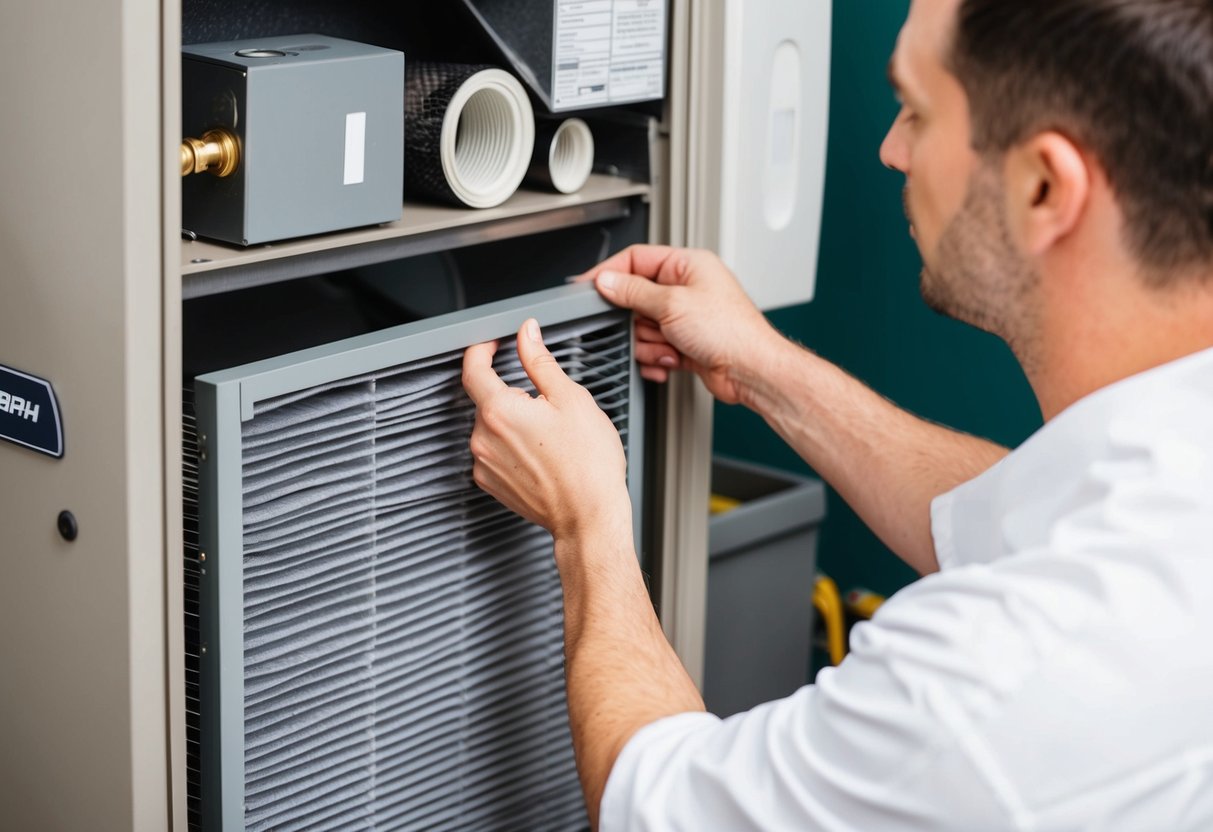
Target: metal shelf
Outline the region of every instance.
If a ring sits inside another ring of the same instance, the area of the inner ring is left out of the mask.
[[[463,209],[425,204],[405,203],[401,220],[377,226],[246,248],[198,240],[181,242],[182,297],[189,299],[384,262],[407,257],[625,217],[630,213],[634,199],[648,196],[651,186],[616,177],[594,174],[579,192],[568,196],[521,189],[501,206],[488,209]]]

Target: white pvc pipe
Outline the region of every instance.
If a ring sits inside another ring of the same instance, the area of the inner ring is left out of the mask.
[[[562,122],[555,134],[550,146],[548,163],[550,176],[553,187],[561,193],[574,193],[583,186],[591,173],[594,161],[594,141],[589,127],[582,119],[571,118]]]

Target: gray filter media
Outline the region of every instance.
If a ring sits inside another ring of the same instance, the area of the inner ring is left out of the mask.
[[[242,598],[223,601],[225,613],[243,616],[243,656],[221,665],[224,673],[243,670],[242,748],[223,750],[243,755],[243,794],[223,794],[221,807],[205,776],[190,778],[191,825],[219,828],[207,815],[228,817],[234,800],[248,830],[346,829],[579,830],[589,826],[573,759],[564,686],[562,597],[549,535],[503,507],[473,484],[468,446],[475,413],[461,386],[462,349],[259,401],[240,431]],[[589,389],[629,442],[627,427],[631,398],[630,328],[625,317],[609,312],[545,328],[546,341],[568,373]],[[201,748],[211,734],[196,729],[218,680],[199,677],[197,621],[210,613],[197,591],[198,470],[187,461],[187,627],[191,772],[210,771]],[[510,339],[504,339],[495,365],[507,384],[530,388]],[[198,446],[189,397],[185,425],[187,460]]]
[[[411,62],[406,65],[405,92],[405,159],[404,186],[406,195],[476,208],[497,206],[515,193],[527,171],[534,144],[534,114],[526,91],[512,74],[488,65]]]

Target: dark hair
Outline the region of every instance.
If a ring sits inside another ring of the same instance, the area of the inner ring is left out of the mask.
[[[1176,271],[1213,263],[1213,0],[963,0],[959,9],[950,66],[966,90],[970,102],[974,147],[979,153],[1002,152],[1042,130],[1058,130],[1092,153],[1105,171],[1124,214],[1127,245],[1154,282]]]

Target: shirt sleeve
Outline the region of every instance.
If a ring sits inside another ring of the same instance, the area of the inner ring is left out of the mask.
[[[937,561],[941,570],[947,570],[959,566],[961,562],[957,554],[952,527],[952,518],[955,496],[954,492],[948,492],[938,496],[931,501],[930,510],[932,535]]]
[[[937,559],[941,570],[945,571],[967,566],[995,563],[1007,556],[1009,552],[1003,535],[1004,527],[994,519],[1007,513],[999,472],[1008,460],[1004,459],[991,470],[969,482],[934,498],[930,507],[931,530]]]
[[[652,723],[633,736],[616,761],[605,790],[600,817],[601,832],[663,832],[715,830],[995,830],[1009,827],[1016,799],[1001,786],[997,760],[973,726],[994,698],[982,664],[991,650],[959,642],[980,611],[966,610],[943,580],[924,579],[936,587],[891,598],[873,620],[855,627],[850,655],[839,667],[822,670],[816,683],[790,696],[723,720],[707,714],[683,714]]]

